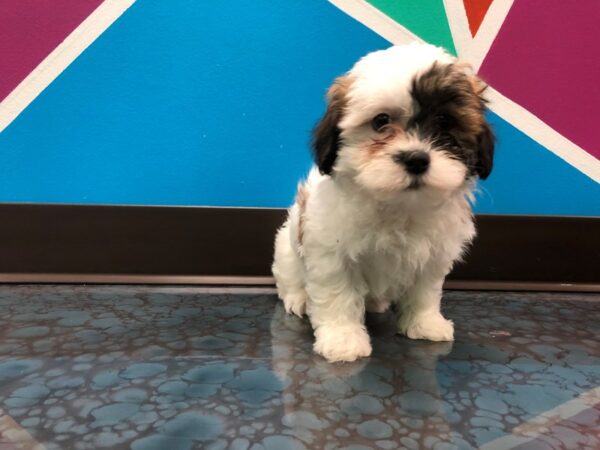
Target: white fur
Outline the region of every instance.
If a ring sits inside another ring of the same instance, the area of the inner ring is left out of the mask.
[[[430,169],[423,178],[423,187],[409,190],[410,178],[400,166],[392,162],[388,147],[375,156],[365,157],[365,144],[373,132],[365,122],[381,111],[404,114],[412,107],[407,100],[410,81],[415,74],[431,66],[432,62],[449,63],[453,59],[437,47],[419,44],[399,47],[371,54],[359,61],[349,74],[355,79],[349,91],[349,100],[346,114],[340,123],[344,145],[339,151],[332,176],[322,175],[314,167],[303,186],[307,200],[303,212],[298,202],[291,207],[287,221],[277,234],[273,268],[279,295],[283,300],[286,311],[301,316],[307,312],[315,333],[314,350],[330,361],[351,361],[371,354],[371,345],[364,323],[365,310],[384,311],[392,301],[399,311],[398,330],[410,338],[446,341],[453,340],[453,324],[440,314],[440,303],[444,278],[475,234],[469,202],[473,183],[466,179],[464,165],[440,151],[431,151]],[[426,142],[416,142],[413,136],[400,135],[390,148],[410,150],[414,145],[427,146]]]
[[[409,92],[413,77],[430,68],[434,61],[440,64],[448,64],[453,62],[454,58],[439,47],[416,42],[408,45],[395,46],[368,54],[357,62],[350,73],[356,79],[349,93],[348,113],[340,123],[342,129],[352,128],[362,123],[381,111],[382,105],[386,109],[410,112],[411,106]]]

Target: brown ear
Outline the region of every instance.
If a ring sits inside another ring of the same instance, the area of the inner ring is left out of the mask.
[[[338,126],[342,116],[346,103],[346,95],[350,82],[347,76],[337,78],[328,91],[327,97],[328,103],[326,113],[314,128],[313,133],[312,145],[316,164],[322,174],[331,174],[337,155],[340,143],[340,130]]]
[[[492,170],[495,144],[495,137],[490,126],[485,120],[485,115],[487,101],[484,97],[484,93],[488,86],[485,82],[475,75],[469,77],[473,91],[477,98],[480,104],[481,116],[482,121],[481,130],[477,136],[477,162],[475,170],[480,179],[486,179],[490,174]]]
[[[485,123],[481,132],[477,138],[477,160],[476,171],[480,179],[486,179],[490,174],[492,170],[495,144],[495,138],[489,124]]]

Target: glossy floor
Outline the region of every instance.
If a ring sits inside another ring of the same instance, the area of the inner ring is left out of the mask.
[[[286,315],[270,289],[208,289],[189,287],[0,286],[0,448],[43,449],[125,448],[142,449],[303,449],[486,448],[491,449],[600,448],[600,295],[451,292],[445,294],[445,312],[456,323],[455,343],[412,341],[395,334],[391,313],[368,316],[374,349],[372,357],[353,364],[329,364],[311,352],[312,336],[308,322]]]

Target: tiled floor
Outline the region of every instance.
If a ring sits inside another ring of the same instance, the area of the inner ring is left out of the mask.
[[[455,321],[457,338],[453,344],[412,341],[395,335],[391,314],[371,315],[368,322],[374,345],[373,357],[356,363],[331,365],[311,352],[312,336],[308,322],[284,314],[274,295],[259,289],[242,291],[176,287],[0,286],[0,449],[76,449],[91,448],[176,449],[309,449],[480,448],[493,449],[600,448],[600,295],[450,292],[445,295],[445,311]]]

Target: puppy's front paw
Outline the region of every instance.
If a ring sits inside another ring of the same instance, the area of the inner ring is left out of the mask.
[[[283,301],[285,309],[287,313],[295,314],[296,316],[301,317],[305,314],[307,298],[307,294],[303,291],[295,291],[297,292],[288,293],[283,297]]]
[[[453,322],[444,318],[441,313],[437,312],[415,314],[405,313],[401,316],[398,322],[398,328],[399,332],[412,339],[421,339],[433,341],[452,341],[454,338],[454,329]]]
[[[361,357],[368,357],[371,353],[371,346],[369,336],[364,326],[358,325],[346,325],[342,326],[336,325],[329,326],[325,325],[320,326],[315,332],[316,340],[314,346],[315,352],[321,355],[330,362],[346,361],[347,362],[354,361]]]

